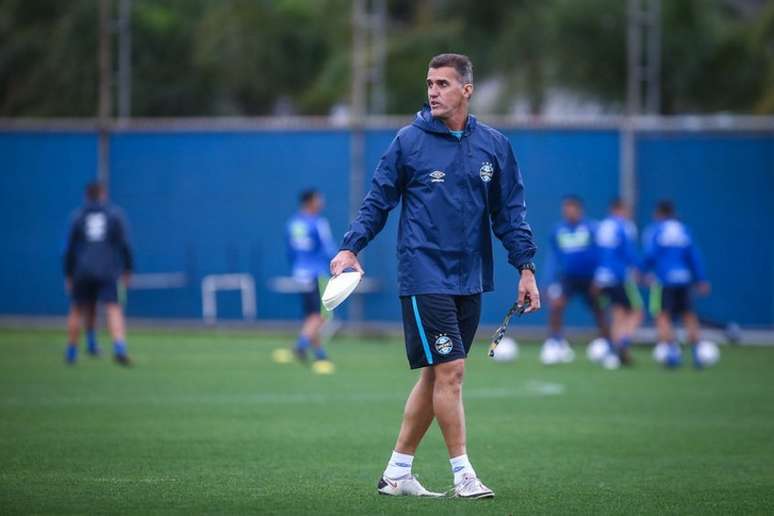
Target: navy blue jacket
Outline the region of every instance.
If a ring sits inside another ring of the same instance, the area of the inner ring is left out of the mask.
[[[88,202],[73,215],[64,258],[64,272],[67,277],[78,279],[82,278],[108,281],[117,279],[121,274],[132,270],[132,253],[128,242],[126,225],[120,209],[110,205]]]
[[[374,174],[370,190],[364,199],[356,219],[352,222],[340,248],[358,254],[383,227],[389,212],[402,200],[397,246],[399,295],[434,294],[467,295],[493,290],[493,264],[490,225],[508,252],[508,261],[515,267],[532,261],[536,250],[531,229],[525,220],[526,212],[522,179],[510,144],[504,135],[469,116],[462,138],[458,140],[441,121],[433,118],[427,105],[412,124],[401,129],[381,159]]]

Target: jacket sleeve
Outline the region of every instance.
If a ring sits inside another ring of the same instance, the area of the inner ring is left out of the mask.
[[[370,188],[362,203],[357,216],[344,236],[340,249],[351,251],[357,255],[384,227],[389,213],[399,202],[403,188],[403,178],[401,162],[402,158],[399,139],[397,136],[382,157],[375,171]]]
[[[508,253],[508,261],[515,267],[531,262],[537,250],[531,228],[526,221],[526,206],[524,198],[524,187],[521,175],[510,143],[506,140],[497,154],[498,166],[498,171],[492,181],[490,193],[490,212],[492,227],[496,237],[500,240]]]
[[[131,272],[134,270],[133,255],[128,239],[128,228],[124,214],[120,210],[115,213],[116,219],[116,223],[117,235],[116,240],[120,254],[122,258],[125,272]]]

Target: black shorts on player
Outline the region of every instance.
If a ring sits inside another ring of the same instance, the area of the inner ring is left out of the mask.
[[[627,310],[631,310],[633,308],[633,304],[624,285],[620,284],[608,286],[602,288],[602,295],[610,305],[622,307]]]
[[[411,370],[467,357],[479,323],[481,311],[481,294],[464,295],[421,294],[413,296],[401,296],[401,300],[406,352]]]
[[[117,280],[113,279],[105,279],[86,277],[75,277],[73,281],[71,296],[72,302],[77,306],[82,306],[93,305],[99,302],[108,304],[117,303],[118,299]]]
[[[567,276],[562,278],[560,282],[561,288],[561,294],[567,301],[577,295],[583,298],[588,305],[593,307],[595,304],[594,299],[591,292],[593,280],[593,277],[569,277]]]
[[[303,313],[304,318],[310,316],[308,315],[321,314],[321,304],[320,287],[318,279],[316,277],[312,282],[312,289],[309,291],[301,293]]]
[[[679,285],[675,286],[666,286],[662,287],[661,296],[661,311],[668,314],[674,318],[693,311],[693,305],[691,293],[691,287],[687,285]]]

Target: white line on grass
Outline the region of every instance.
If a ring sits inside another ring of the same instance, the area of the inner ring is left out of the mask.
[[[121,404],[144,405],[213,404],[323,404],[341,402],[367,402],[404,400],[405,392],[397,391],[393,393],[385,392],[375,392],[330,394],[299,392],[301,393],[283,393],[273,392],[249,394],[219,394],[155,396],[146,397],[136,396],[120,400],[115,397],[108,397],[91,394],[79,397],[65,396],[49,396],[38,398],[22,398],[18,397],[0,398],[0,404],[7,406],[23,406],[40,405],[45,406],[68,405],[114,405]],[[492,399],[541,397],[562,395],[565,389],[564,385],[539,381],[529,381],[518,387],[480,388],[464,389],[464,399],[477,399],[481,400]]]

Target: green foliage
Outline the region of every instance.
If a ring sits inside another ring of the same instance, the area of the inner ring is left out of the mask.
[[[133,116],[178,116],[300,114],[328,114],[334,105],[348,102],[352,40],[350,0],[219,0],[132,0],[133,59]],[[494,0],[483,2],[460,0],[388,0],[386,83],[388,113],[408,113],[424,101],[423,74],[432,54],[449,51],[468,53],[474,61],[478,83],[496,78],[502,85],[494,110],[508,113],[517,99],[526,101],[532,113],[541,113],[550,91],[560,91],[593,101],[614,112],[623,104],[626,81],[626,2],[619,0]],[[746,10],[730,0],[663,0],[662,109],[664,113],[707,112],[774,113],[774,4],[748,2]],[[0,116],[92,116],[96,109],[97,2],[93,0],[0,0]]]

